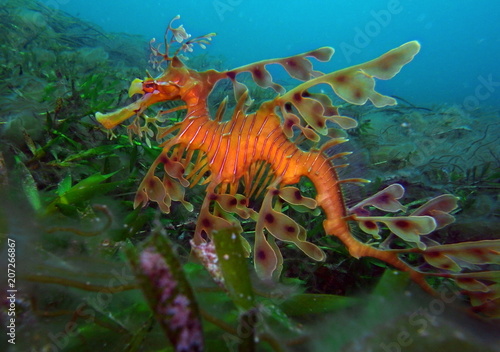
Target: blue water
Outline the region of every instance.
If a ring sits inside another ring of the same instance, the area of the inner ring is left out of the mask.
[[[442,104],[459,104],[470,110],[482,106],[500,106],[500,70],[499,66],[500,46],[500,22],[497,17],[500,12],[500,1],[494,0],[475,1],[465,0],[430,0],[410,1],[386,0],[382,1],[370,0],[359,1],[319,0],[309,2],[294,0],[210,0],[204,1],[186,0],[182,1],[80,0],[46,0],[47,5],[59,8],[79,17],[96,23],[108,31],[140,34],[149,39],[153,37],[160,39],[169,20],[178,13],[182,17],[178,24],[183,24],[189,33],[195,36],[213,32],[218,33],[208,50],[210,54],[226,56],[228,66],[237,66],[268,58],[287,56],[324,46],[333,46],[337,51],[330,64],[317,66],[323,71],[329,71],[371,59],[410,40],[419,40],[423,46],[420,54],[393,81],[381,83],[383,93],[401,96],[418,105]]]

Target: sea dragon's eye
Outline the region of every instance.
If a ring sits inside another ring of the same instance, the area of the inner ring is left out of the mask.
[[[152,81],[148,82],[143,83],[143,89],[144,93],[153,93],[156,89],[157,91],[157,86],[156,82]]]

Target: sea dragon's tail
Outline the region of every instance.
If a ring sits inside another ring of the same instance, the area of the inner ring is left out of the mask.
[[[360,222],[361,226],[369,221],[375,222],[372,217],[356,215],[356,207],[352,212],[345,207],[341,186],[343,182],[362,182],[362,179],[339,180],[335,167],[326,156],[321,155],[309,165],[307,176],[315,186],[317,194],[316,199],[318,205],[324,210],[326,218],[323,223],[326,234],[337,236],[348,249],[350,254],[355,258],[368,257],[375,258],[385,262],[398,269],[409,273],[412,279],[429,292],[434,292],[425,280],[425,275],[410,266],[400,258],[401,250],[383,250],[357,240],[353,235],[348,222],[352,220]],[[400,227],[406,227],[400,231],[412,231],[419,234],[432,232],[436,226],[434,219],[428,216],[408,216],[393,218],[398,220]],[[396,199],[390,197],[390,191],[397,187],[393,185],[380,197],[385,204],[391,201],[398,204],[393,209],[403,208]],[[397,226],[391,226],[393,231],[400,233]],[[422,223],[429,225],[423,227]]]

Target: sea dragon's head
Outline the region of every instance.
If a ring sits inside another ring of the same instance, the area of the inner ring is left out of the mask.
[[[182,25],[176,28],[172,27],[172,23],[181,17],[176,15],[171,21],[165,33],[165,42],[164,40],[165,51],[161,52],[159,47],[152,46],[156,39],[152,39],[150,43],[150,48],[152,52],[150,60],[154,68],[159,68],[164,63],[168,64],[163,74],[154,79],[150,74],[144,79],[136,79],[132,81],[128,92],[130,97],[136,94],[142,94],[141,98],[127,106],[111,113],[103,114],[99,112],[95,114],[97,121],[101,123],[105,128],[110,129],[115,127],[124,121],[133,116],[139,115],[143,112],[150,106],[159,102],[174,100],[184,100],[188,105],[197,104],[193,99],[197,99],[198,95],[192,92],[200,89],[203,81],[197,72],[186,67],[181,60],[179,56],[181,51],[192,51],[195,43],[204,48],[215,34],[213,33],[191,39],[191,37],[185,30]],[[170,51],[174,50],[173,45],[177,45],[172,55]],[[210,87],[205,88],[210,90]]]

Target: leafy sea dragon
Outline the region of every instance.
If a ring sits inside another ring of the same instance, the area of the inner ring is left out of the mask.
[[[326,233],[338,237],[355,258],[367,256],[379,259],[410,274],[411,278],[428,291],[433,291],[424,279],[428,274],[454,278],[469,295],[476,310],[498,314],[500,276],[494,271],[478,271],[463,273],[463,268],[499,262],[500,241],[485,241],[438,245],[424,236],[454,221],[450,212],[457,208],[457,199],[448,194],[432,199],[406,216],[372,216],[371,211],[398,212],[406,209],[398,200],[403,196],[404,188],[395,183],[349,209],[345,206],[341,186],[345,182],[368,182],[362,179],[339,179],[336,169],[347,165],[337,162],[349,153],[326,153],[331,147],[346,142],[345,134],[330,138],[334,123],[344,130],[358,126],[354,119],[340,115],[339,110],[325,94],[312,92],[311,88],[321,84],[328,84],[338,97],[351,104],[361,105],[370,100],[376,108],[396,104],[396,100],[375,91],[375,78],[386,80],[395,76],[420,51],[420,43],[413,41],[402,45],[373,60],[327,74],[314,70],[310,58],[327,62],[334,52],[332,48],[326,47],[289,57],[261,61],[226,71],[210,70],[199,72],[183,64],[181,51],[192,51],[194,44],[206,47],[214,33],[192,39],[182,26],[172,27],[176,17],[170,22],[165,34],[164,52],[150,43],[154,65],[166,64],[166,70],[159,76],[133,80],[128,95],[141,94],[141,98],[128,106],[108,114],[95,113],[97,120],[109,130],[132,117],[136,117],[128,128],[130,133],[152,135],[156,130],[156,138],[163,149],[140,184],[134,203],[135,207],[155,201],[163,212],[169,213],[171,201],[180,201],[190,212],[194,208],[184,197],[185,188],[205,184],[206,194],[200,210],[192,243],[195,247],[206,243],[220,229],[237,227],[242,232],[237,216],[256,221],[253,255],[256,270],[260,277],[267,279],[279,276],[284,259],[274,239],[292,243],[314,260],[321,261],[325,259],[324,251],[308,240],[305,228],[280,211],[283,202],[311,209],[321,207],[327,217],[323,224]],[[361,229],[379,239],[382,226],[410,244],[407,249],[383,249],[360,242],[351,233],[349,222],[357,222]],[[225,118],[226,99],[222,100],[213,118],[209,113],[208,98],[216,83],[224,79],[231,80],[237,103],[230,118]],[[249,72],[254,82],[262,88],[272,87],[278,94],[274,99],[263,103],[254,113],[246,113],[251,101],[246,86],[237,80],[238,74]],[[281,65],[290,76],[304,82],[288,91],[274,81],[267,67],[274,64]],[[434,272],[423,272],[402,260],[400,255],[405,253],[420,253],[428,264],[435,268]],[[146,109],[157,102],[183,100],[183,105],[158,113],[152,118],[145,115]],[[296,186],[304,176],[311,181],[316,191],[316,198],[305,197]],[[161,126],[166,113],[186,109],[185,118],[170,126]],[[263,195],[261,207],[255,210],[249,204]],[[156,174],[160,164],[163,170],[159,178]],[[247,251],[251,251],[249,243],[243,240]]]

